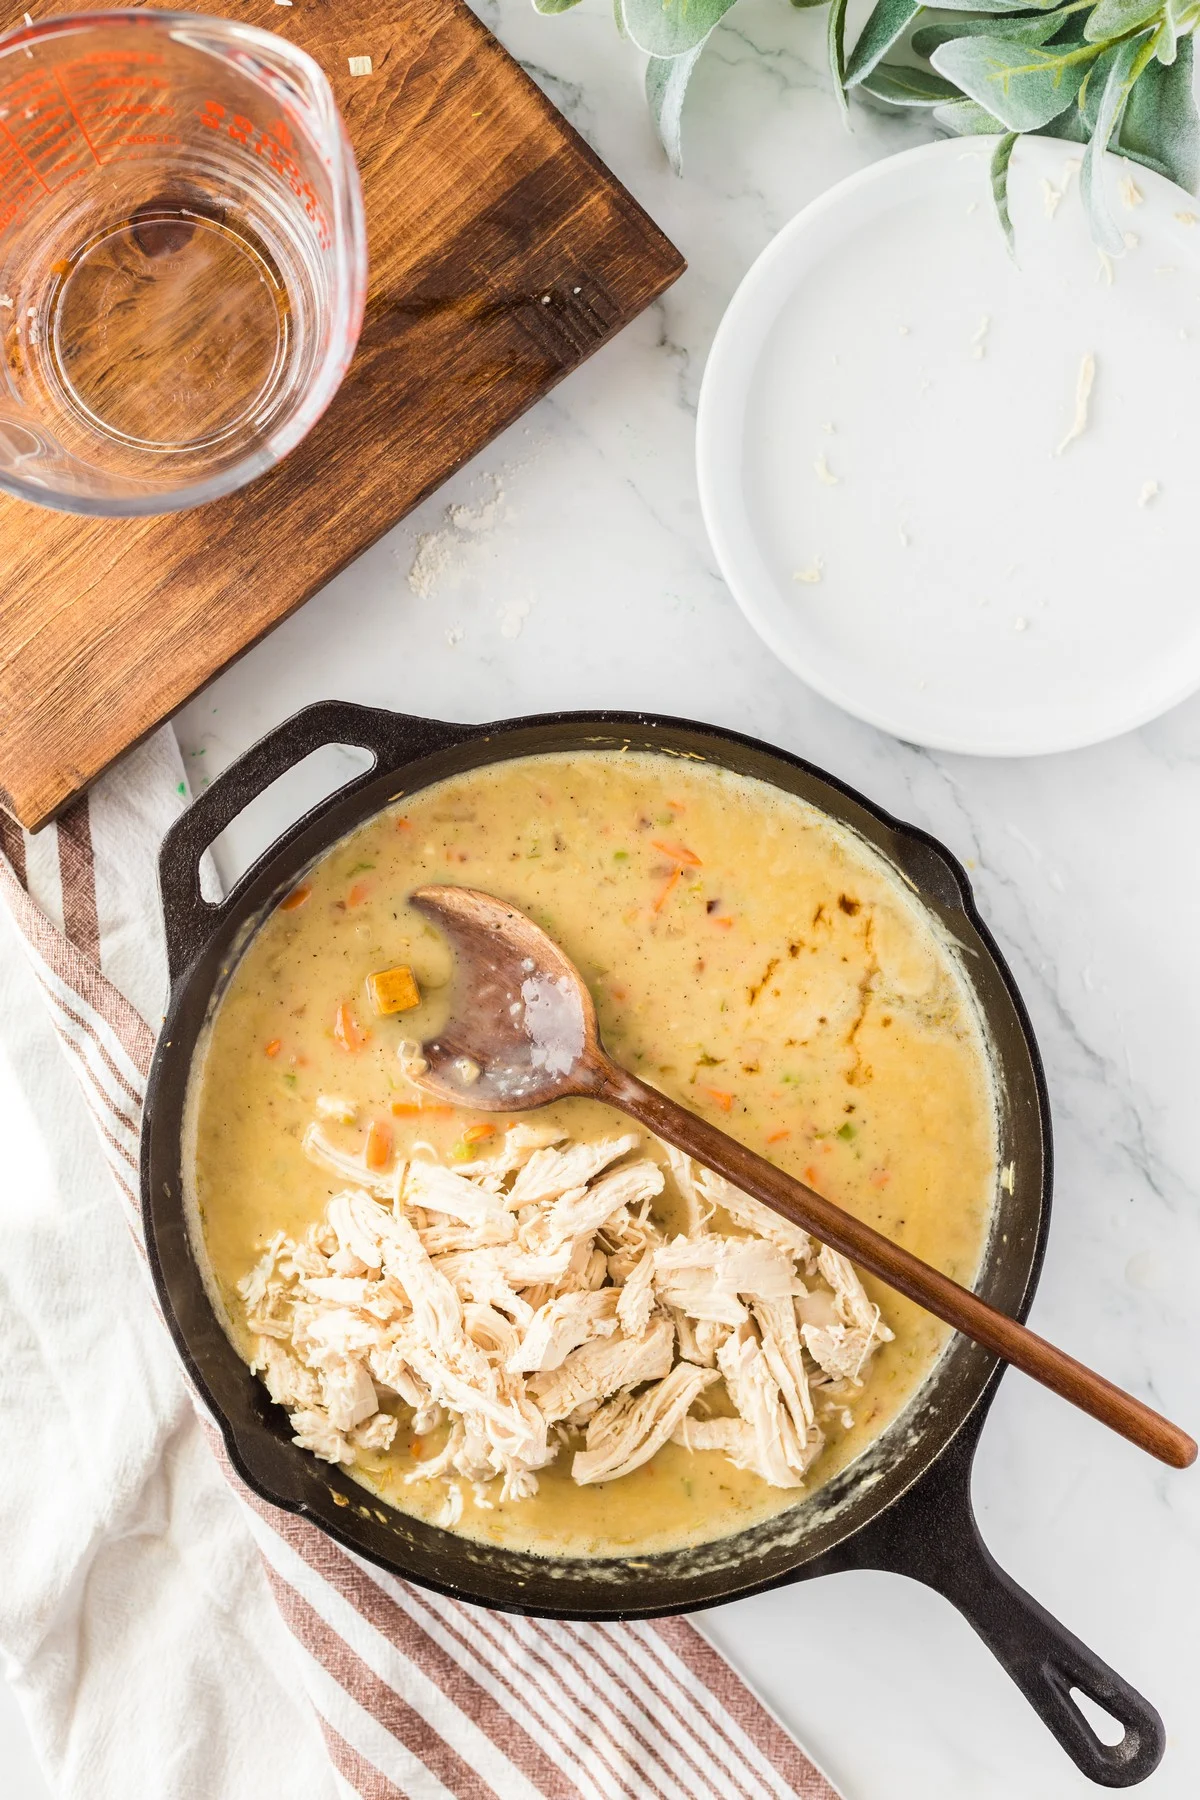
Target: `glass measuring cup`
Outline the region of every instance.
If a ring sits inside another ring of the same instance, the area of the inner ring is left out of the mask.
[[[0,488],[43,505],[88,514],[138,515],[192,507],[232,491],[266,470],[295,446],[325,410],[346,371],[361,328],[368,265],[358,171],[327,80],[311,57],[270,32],[198,14],[129,10],[65,16],[23,26],[0,36]]]

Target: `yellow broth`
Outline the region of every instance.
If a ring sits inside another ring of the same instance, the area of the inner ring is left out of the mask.
[[[597,752],[518,759],[469,773],[403,798],[340,842],[305,877],[300,904],[277,909],[250,942],[223,995],[195,1063],[188,1100],[193,1213],[215,1298],[238,1350],[251,1352],[236,1284],[279,1229],[299,1237],[343,1183],[306,1160],[300,1142],[319,1093],[345,1096],[361,1109],[355,1126],[325,1126],[339,1146],[357,1154],[372,1118],[392,1127],[400,1156],[419,1138],[449,1156],[481,1114],[411,1111],[417,1097],[402,1071],[398,1044],[434,1031],[450,970],[448,947],[405,897],[427,881],[470,884],[517,904],[558,940],[591,986],[605,1042],[618,1060],[961,1281],[975,1278],[988,1230],[996,1175],[995,1111],[988,1058],[977,1014],[956,961],[907,887],[869,847],[802,802],[717,768],[649,753]],[[649,1551],[719,1538],[793,1504],[870,1445],[932,1371],[949,1332],[920,1309],[868,1278],[866,1286],[896,1335],[822,1417],[828,1442],[801,1491],[775,1489],[716,1454],[668,1446],[627,1478],[584,1488],[571,1482],[569,1448],[543,1473],[534,1499],[481,1507],[465,1482],[460,1533],[520,1548],[575,1555]],[[403,1424],[391,1451],[360,1454],[355,1477],[403,1511],[434,1519],[446,1496],[442,1482],[406,1482],[441,1439],[414,1440]],[[418,1010],[376,1019],[364,989],[369,973],[399,963],[411,965],[424,998]],[[622,1123],[610,1110],[580,1099],[541,1112],[580,1137],[611,1131]],[[349,1051],[334,1031],[339,1007],[349,1008],[366,1041]]]

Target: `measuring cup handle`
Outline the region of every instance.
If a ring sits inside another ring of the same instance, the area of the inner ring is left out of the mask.
[[[169,973],[172,987],[200,953],[214,932],[236,909],[242,893],[270,859],[329,809],[385,772],[397,770],[413,760],[478,735],[487,728],[431,720],[338,701],[325,701],[302,710],[265,735],[225,769],[167,831],[159,856],[159,881],[166,936]],[[341,786],[283,832],[220,901],[208,901],[201,892],[200,860],[222,831],[262,792],[312,752],[329,745],[346,745],[370,751],[373,765]]]

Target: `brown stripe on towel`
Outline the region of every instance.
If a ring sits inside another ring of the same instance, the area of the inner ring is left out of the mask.
[[[86,1016],[67,1005],[39,973],[37,977],[49,1004],[92,1045],[109,1076],[123,1092],[120,1102],[107,1090],[95,1072],[84,1063],[85,1073],[98,1099],[90,1105],[102,1104],[107,1108],[113,1119],[123,1125],[136,1137],[139,1132],[143,1097],[124,1077],[100,1040]]]
[[[263,1565],[281,1612],[297,1638],[340,1687],[414,1758],[432,1772],[456,1800],[499,1800],[493,1788],[438,1734],[426,1719],[375,1673],[303,1597],[281,1577],[268,1560]]]
[[[346,1781],[363,1800],[408,1800],[408,1796],[347,1743],[324,1718],[317,1715],[332,1762]]]
[[[661,1740],[664,1712],[674,1720],[679,1730],[664,1740],[676,1754],[684,1757],[706,1790],[720,1800],[728,1800],[734,1794],[750,1800],[751,1790],[716,1761],[706,1746],[696,1745],[701,1762],[688,1753],[688,1741],[696,1744],[696,1736],[663,1689],[647,1685],[645,1675],[630,1654],[632,1636],[639,1628],[627,1625],[603,1626],[569,1624],[559,1627],[559,1631],[569,1631],[594,1652],[605,1646],[617,1656],[629,1675],[629,1681],[609,1670],[610,1677],[645,1720],[652,1733]],[[735,1749],[729,1761],[745,1771],[745,1759]],[[728,1744],[730,1740],[718,1725],[715,1733]],[[693,1794],[698,1790],[684,1777]]]
[[[718,1652],[688,1621],[677,1616],[652,1621],[648,1629],[658,1634],[703,1685],[719,1700],[727,1712],[773,1765],[800,1800],[839,1800],[839,1795],[772,1714]]]
[[[27,884],[25,845],[23,828],[8,814],[0,808],[0,851],[7,860],[19,884],[24,888]]]
[[[312,1569],[340,1593],[391,1644],[420,1668],[449,1698],[549,1800],[575,1800],[578,1790],[503,1706],[393,1600],[373,1574],[322,1533],[294,1516],[275,1513],[268,1521]]]
[[[102,961],[89,802],[86,792],[59,817],[57,824],[57,835],[64,927],[67,938],[97,969]]]

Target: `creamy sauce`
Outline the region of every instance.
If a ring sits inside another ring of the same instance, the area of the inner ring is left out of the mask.
[[[483,1114],[405,1111],[417,1100],[397,1057],[399,1042],[435,1031],[451,969],[448,947],[405,899],[421,883],[457,881],[516,903],[559,942],[592,988],[604,1040],[614,1057],[960,1281],[973,1281],[987,1236],[996,1180],[995,1113],[989,1063],[977,1015],[957,963],[901,880],[868,847],[806,804],[719,769],[651,754],[596,752],[515,760],[461,776],[405,798],[342,841],[305,878],[304,904],[275,911],[250,942],[220,1002],[193,1071],[188,1107],[196,1218],[214,1295],[238,1350],[251,1352],[236,1284],[279,1229],[299,1237],[343,1183],[306,1160],[299,1143],[320,1094],[345,1096],[361,1109],[355,1125],[330,1125],[328,1135],[355,1153],[372,1118],[391,1126],[399,1154],[421,1138],[447,1156]],[[649,1551],[719,1538],[795,1503],[798,1496],[733,1468],[723,1455],[667,1445],[645,1466],[609,1485],[575,1486],[567,1453],[542,1473],[534,1499],[484,1508],[469,1497],[458,1530],[472,1537],[557,1555]],[[930,1374],[950,1333],[921,1309],[867,1278],[866,1285],[896,1336],[820,1419],[829,1443],[807,1478],[806,1495],[876,1439]],[[434,1518],[445,1496],[441,1483],[404,1481],[418,1466],[403,1426],[391,1451],[363,1454],[354,1474],[372,1491],[409,1513]],[[399,962],[411,965],[425,998],[417,1011],[375,1019],[364,994],[368,974]],[[584,1137],[621,1128],[620,1117],[590,1101],[566,1101],[532,1116]],[[350,1052],[333,1032],[338,1006],[351,1008],[367,1040]]]

